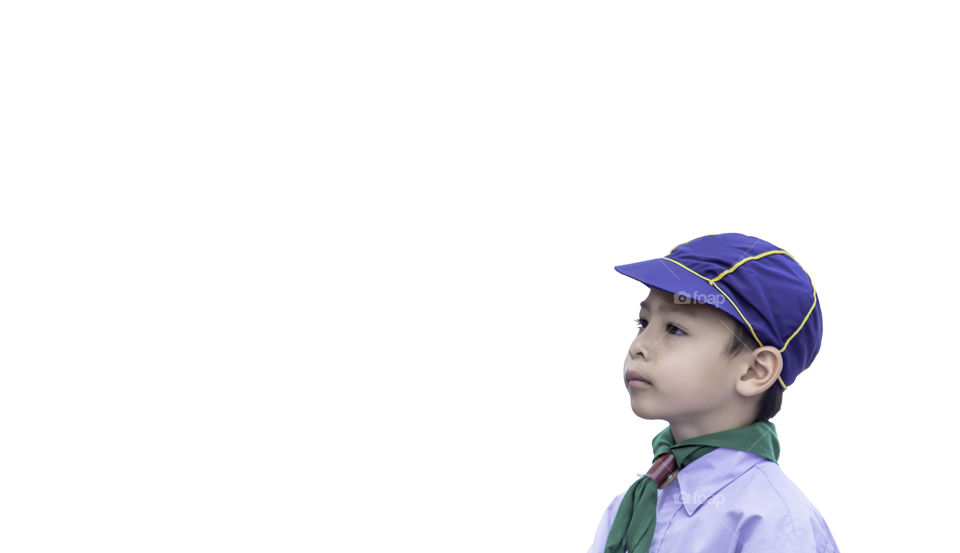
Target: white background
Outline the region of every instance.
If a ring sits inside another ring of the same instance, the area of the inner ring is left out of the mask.
[[[634,417],[622,379],[622,363],[646,289],[612,267],[663,255],[678,243],[707,233],[738,232],[761,237],[791,252],[815,279],[826,331],[817,361],[788,391],[776,423],[782,443],[781,465],[825,517],[842,551],[924,550],[955,539],[955,436],[957,371],[955,311],[958,159],[958,8],[952,2],[510,2],[7,2],[0,9],[0,545],[2,551],[585,551],[607,503],[650,465],[650,440],[665,424]]]

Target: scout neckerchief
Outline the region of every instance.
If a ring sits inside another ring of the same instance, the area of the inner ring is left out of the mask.
[[[700,436],[676,443],[669,425],[653,439],[654,464],[646,474],[631,485],[623,497],[609,533],[603,553],[649,553],[656,524],[658,489],[672,481],[678,471],[700,457],[719,447],[750,452],[775,462],[779,456],[779,443],[774,424],[768,421],[759,421],[750,425]]]

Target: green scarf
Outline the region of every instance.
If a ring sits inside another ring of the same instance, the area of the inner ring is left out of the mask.
[[[652,441],[655,462],[663,454],[673,454],[678,471],[718,447],[750,452],[775,462],[779,456],[779,442],[774,424],[769,421],[759,421],[747,426],[704,435],[675,443],[672,432],[669,426],[658,434]],[[603,553],[649,553],[656,525],[658,482],[649,474],[656,473],[665,476],[663,469],[653,470],[665,461],[673,462],[667,457],[654,464],[650,471],[631,485],[623,497],[609,533]]]

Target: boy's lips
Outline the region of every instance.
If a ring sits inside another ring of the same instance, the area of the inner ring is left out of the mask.
[[[652,384],[647,378],[640,374],[636,372],[632,371],[627,371],[625,375],[625,382],[629,387],[633,381],[633,385],[642,387],[645,386],[651,386]]]

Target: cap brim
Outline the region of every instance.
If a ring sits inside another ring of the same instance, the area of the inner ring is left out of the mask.
[[[736,309],[720,291],[709,284],[706,280],[684,268],[666,259],[659,258],[630,264],[615,266],[615,270],[624,275],[632,278],[651,288],[657,288],[675,295],[675,301],[679,303],[704,303],[720,309],[738,321],[742,320]],[[688,301],[682,301],[684,296]]]

